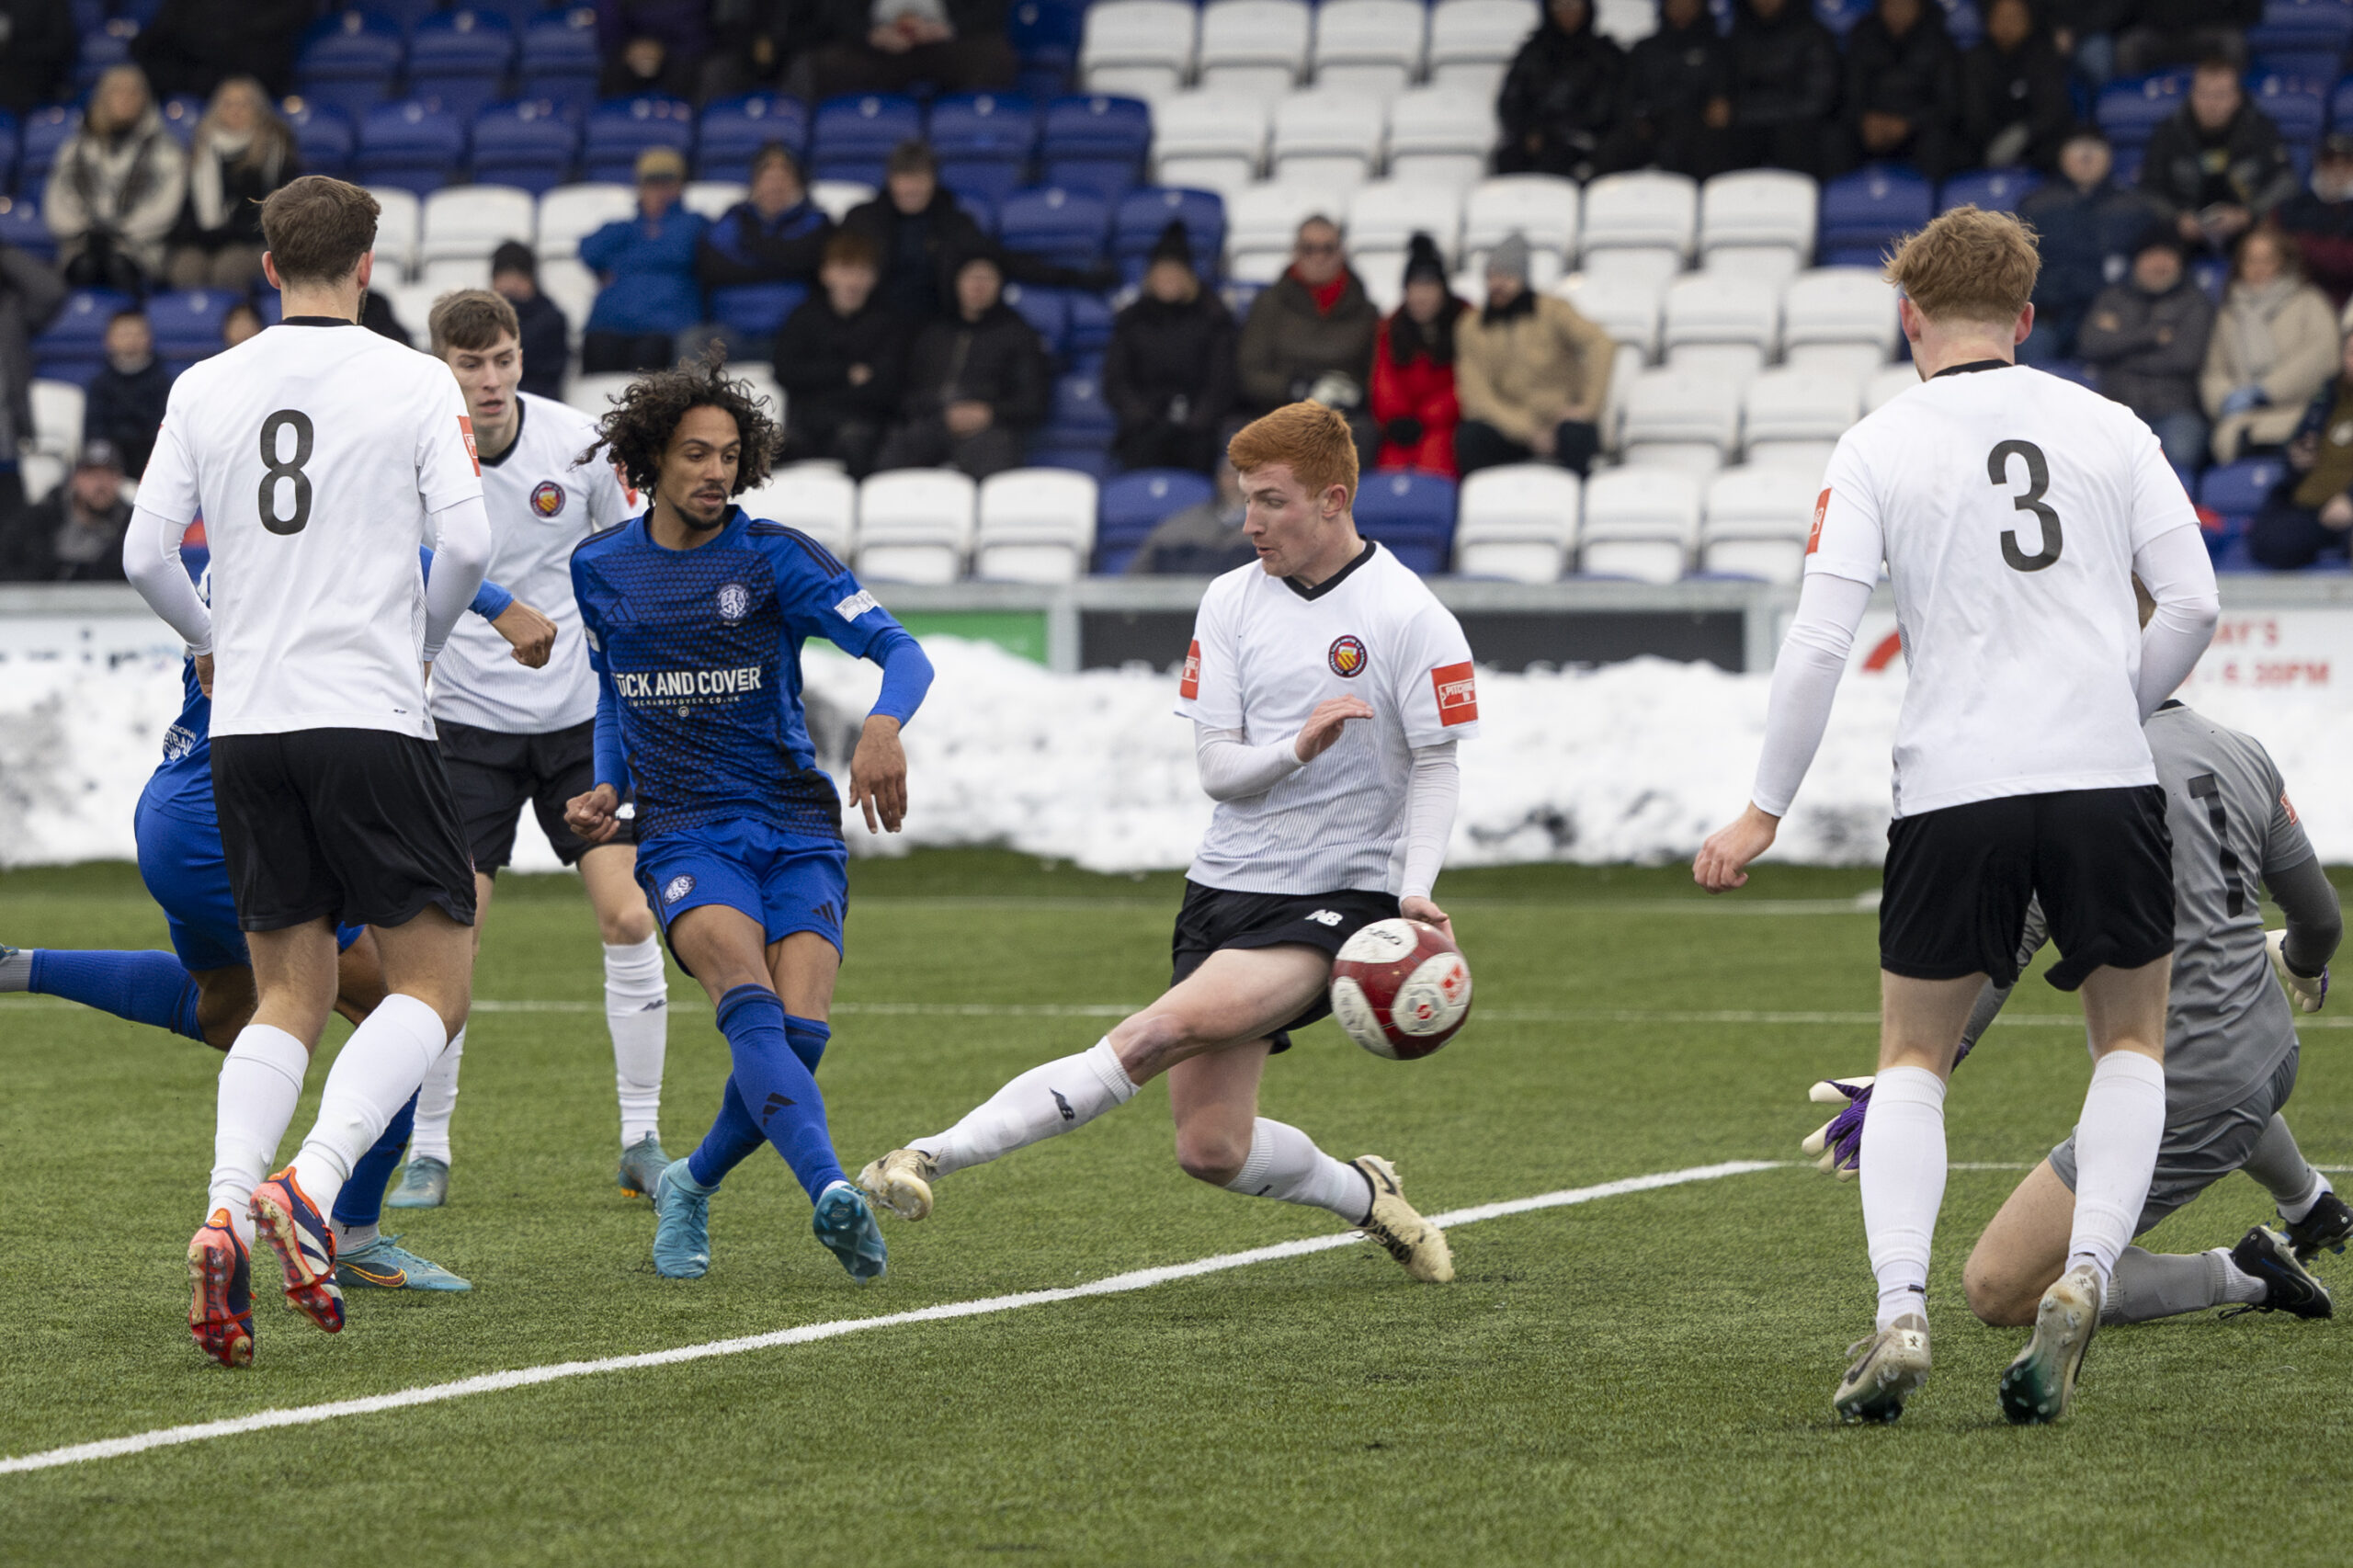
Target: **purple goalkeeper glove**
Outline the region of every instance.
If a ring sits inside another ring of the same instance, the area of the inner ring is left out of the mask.
[[[1818,1081],[1809,1092],[1809,1098],[1817,1104],[1844,1105],[1837,1114],[1802,1141],[1802,1149],[1807,1155],[1817,1156],[1817,1167],[1825,1173],[1835,1173],[1844,1179],[1853,1179],[1859,1172],[1860,1142],[1874,1078],[1867,1074],[1855,1079]]]

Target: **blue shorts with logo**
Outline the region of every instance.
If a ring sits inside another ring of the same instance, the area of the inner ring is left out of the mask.
[[[160,807],[143,795],[134,817],[139,868],[149,892],[166,915],[173,949],[183,967],[193,972],[250,965],[250,955],[234,903],[218,824]],[[338,949],[347,950],[364,927],[350,925],[337,928]]]
[[[672,921],[688,910],[713,903],[734,909],[761,924],[767,945],[801,932],[816,932],[841,952],[847,899],[847,850],[842,838],[790,831],[749,819],[731,819],[644,837],[637,846],[636,874],[667,937]]]

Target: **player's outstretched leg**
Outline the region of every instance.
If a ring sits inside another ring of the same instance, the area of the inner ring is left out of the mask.
[[[2243,1168],[2273,1196],[2286,1235],[2299,1262],[2309,1265],[2323,1250],[2343,1254],[2349,1239],[2353,1239],[2353,1209],[2334,1192],[2326,1176],[2308,1164],[2283,1118],[2275,1112]]]
[[[57,996],[135,1022],[167,1029],[202,1043],[207,1040],[199,1018],[199,990],[196,982],[173,953],[157,950],[21,949],[0,945],[0,993],[19,992]]]
[[[908,1220],[922,1220],[932,1210],[932,1185],[943,1176],[1071,1131],[1132,1098],[1138,1088],[1124,1068],[1109,1035],[1086,1051],[1052,1061],[1019,1074],[946,1131],[889,1153],[861,1171],[860,1184],[886,1207]]]
[[[2231,1317],[2249,1312],[2285,1312],[2301,1318],[2318,1319],[2333,1317],[2333,1301],[2325,1287],[2303,1267],[2288,1237],[2258,1225],[2251,1229],[2228,1255],[2235,1271],[2260,1281],[2264,1287],[2263,1299],[2242,1305],[2224,1314]]]
[[[407,1159],[398,1185],[385,1199],[387,1206],[401,1209],[438,1208],[447,1202],[450,1174],[450,1125],[459,1091],[459,1078],[466,1031],[462,1027],[427,1074],[415,1098],[415,1123]]]

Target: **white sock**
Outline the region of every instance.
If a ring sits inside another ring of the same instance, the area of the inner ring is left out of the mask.
[[[448,1037],[438,1013],[420,998],[394,992],[358,1025],[341,1051],[325,1081],[318,1118],[291,1166],[300,1187],[323,1216],[330,1212],[354,1162],[372,1146],[447,1048]]]
[[[622,1147],[626,1149],[650,1136],[658,1136],[658,1114],[666,1044],[667,998],[664,959],[659,936],[650,936],[639,944],[604,947],[606,1014],[613,1046]]]
[[[447,1165],[451,1163],[450,1125],[459,1091],[459,1077],[466,1032],[462,1027],[426,1074],[420,1089],[407,1158],[430,1157]]]
[[[357,1248],[367,1245],[378,1238],[380,1232],[380,1223],[371,1222],[364,1226],[347,1226],[330,1215],[329,1227],[334,1235],[337,1257],[345,1256]]]
[[[911,1145],[932,1156],[941,1175],[991,1161],[1007,1153],[1071,1130],[1127,1101],[1137,1092],[1107,1037],[1086,1051],[1056,1060],[1020,1074],[945,1132]]]
[[[226,1208],[237,1233],[250,1244],[254,1234],[248,1207],[254,1187],[267,1176],[300,1097],[310,1055],[297,1038],[274,1027],[250,1024],[242,1030],[223,1061],[218,1077],[215,1153],[207,1200],[207,1219],[213,1210]]]
[[[1945,1083],[1926,1068],[1882,1068],[1876,1078],[1861,1137],[1859,1187],[1870,1262],[1879,1284],[1877,1325],[1884,1328],[1906,1314],[1924,1314],[1933,1233],[1948,1176],[1943,1108]]]
[[[2216,1260],[2220,1269],[2223,1300],[2231,1304],[2261,1302],[2268,1296],[2268,1284],[2238,1268],[2228,1247],[2218,1247],[2211,1250],[2207,1256]]]
[[[2075,1133],[2076,1165],[2075,1201],[2066,1268],[2090,1264],[2106,1289],[2119,1253],[2131,1241],[2146,1199],[2165,1125],[2165,1096],[2163,1065],[2135,1051],[2118,1050],[2104,1055],[2095,1065]]]
[[[1322,1152],[1303,1131],[1262,1117],[1255,1121],[1252,1146],[1239,1175],[1227,1185],[1228,1191],[1326,1209],[1350,1225],[1361,1225],[1370,1218],[1372,1193],[1368,1180],[1358,1170]]]
[[[2281,1218],[2290,1224],[2299,1222],[2308,1216],[2323,1196],[2334,1190],[2325,1174],[2313,1167],[2311,1173],[2311,1182],[2302,1199],[2292,1201],[2279,1201],[2277,1206]]]

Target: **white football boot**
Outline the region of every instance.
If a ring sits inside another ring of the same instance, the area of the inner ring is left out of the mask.
[[[2098,1327],[2104,1294],[2099,1278],[2087,1263],[2063,1275],[2041,1297],[2031,1338],[2000,1378],[1999,1395],[2006,1418],[2014,1424],[2043,1424],[2056,1421],[2066,1414],[2087,1347]]]
[[[1405,1199],[1394,1165],[1383,1157],[1365,1154],[1351,1163],[1368,1180],[1373,1194],[1371,1209],[1360,1230],[1385,1248],[1415,1279],[1425,1282],[1449,1282],[1454,1278],[1450,1251],[1442,1231],[1418,1213]]]
[[[934,1157],[917,1149],[900,1147],[870,1163],[859,1174],[858,1184],[867,1194],[902,1218],[912,1221],[926,1219],[933,1207],[932,1183],[939,1178]]]
[[[1847,1423],[1890,1424],[1900,1418],[1906,1400],[1925,1383],[1931,1366],[1927,1322],[1923,1315],[1908,1312],[1847,1349],[1852,1359],[1833,1396],[1833,1411],[1838,1420]]]

